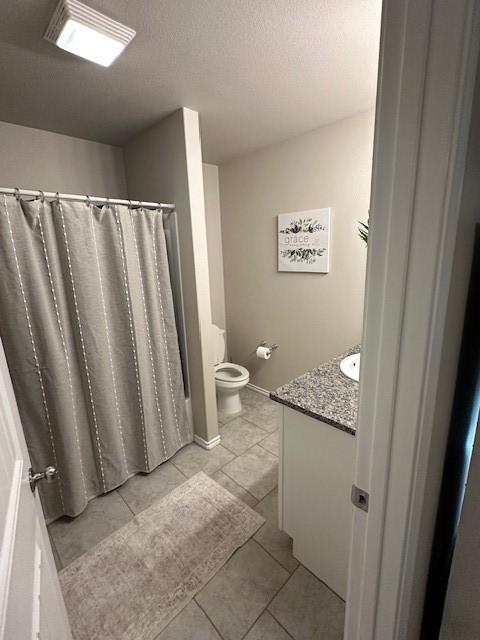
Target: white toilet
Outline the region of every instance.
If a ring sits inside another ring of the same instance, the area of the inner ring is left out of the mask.
[[[246,386],[249,381],[249,372],[246,368],[236,364],[224,362],[226,348],[225,347],[225,331],[212,324],[212,339],[215,370],[215,381],[217,397],[217,406],[219,413],[227,415],[238,413],[241,411],[242,407],[240,396],[240,391]]]

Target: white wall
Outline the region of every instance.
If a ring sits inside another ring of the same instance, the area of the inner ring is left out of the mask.
[[[174,202],[177,210],[182,268],[182,279],[185,308],[189,373],[195,434],[207,441],[217,437],[218,431],[213,362],[213,353],[211,347],[211,312],[202,164],[198,112],[183,108],[175,112],[152,127],[136,136],[124,149],[125,163],[129,195],[133,199],[142,199]]]
[[[32,128],[0,122],[0,187],[18,187],[48,191],[122,198],[126,197],[127,193],[122,150],[117,147]]]
[[[221,328],[226,329],[226,323],[224,280],[223,255],[221,229],[221,219],[219,185],[219,173],[218,166],[210,164],[203,163],[203,172],[205,203],[206,227],[208,252],[209,272],[212,318],[213,323]]]
[[[271,390],[359,342],[361,337],[366,257],[366,248],[357,235],[358,220],[366,220],[369,206],[374,120],[374,113],[370,111],[238,158],[220,166],[220,187],[228,345],[232,361],[244,365],[250,370],[252,383]],[[327,274],[303,273],[278,273],[277,268],[276,215],[321,207],[332,207],[331,273]],[[252,355],[260,340],[279,343],[280,347],[269,361],[259,361]]]

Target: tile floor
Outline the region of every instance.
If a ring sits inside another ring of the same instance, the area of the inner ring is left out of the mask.
[[[48,527],[58,569],[64,567],[184,481],[199,471],[207,473],[221,485],[264,516],[266,522],[248,542],[240,548],[211,580],[162,632],[156,640],[340,640],[343,636],[344,602],[314,576],[293,557],[290,538],[277,527],[278,425],[281,407],[255,392],[247,389],[242,393],[243,411],[233,418],[219,416],[222,443],[209,452],[192,443],[149,475],[137,475],[117,490],[93,500],[82,514],[75,519],[61,518]]]

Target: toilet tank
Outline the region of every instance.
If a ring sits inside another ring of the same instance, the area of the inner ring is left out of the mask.
[[[212,338],[213,360],[215,366],[223,362],[225,358],[225,330],[221,329],[217,325],[212,325]]]

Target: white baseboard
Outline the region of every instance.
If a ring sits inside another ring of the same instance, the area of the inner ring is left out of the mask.
[[[251,383],[247,383],[246,387],[258,393],[267,397],[269,397],[271,393],[267,390]]]
[[[221,438],[220,434],[213,438],[209,441],[207,441],[199,436],[195,434],[194,437],[194,442],[198,445],[207,450],[211,450],[212,449],[216,446],[220,444]]]

